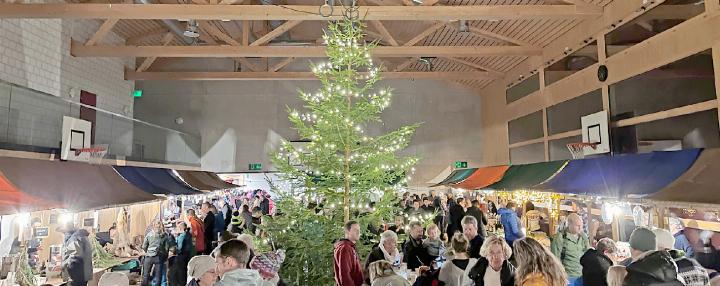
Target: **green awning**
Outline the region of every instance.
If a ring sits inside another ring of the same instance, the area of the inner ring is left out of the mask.
[[[431,186],[432,187],[438,186],[458,183],[463,181],[472,175],[477,169],[478,168],[471,168],[467,169],[459,169],[455,170],[445,179],[439,183],[435,185]]]
[[[505,190],[532,189],[532,187],[542,183],[549,179],[559,172],[566,165],[567,161],[552,161],[550,162],[545,162],[522,165],[512,165],[505,173],[502,179],[498,182],[487,187],[488,189]]]

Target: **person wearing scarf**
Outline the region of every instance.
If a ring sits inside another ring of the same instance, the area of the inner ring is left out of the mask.
[[[368,272],[369,265],[374,262],[381,260],[385,260],[389,262],[394,265],[399,266],[402,260],[402,258],[397,247],[397,243],[398,237],[396,233],[390,230],[388,230],[380,234],[380,241],[372,250],[368,256],[365,263],[364,268],[365,275],[367,284],[371,284],[370,283]]]

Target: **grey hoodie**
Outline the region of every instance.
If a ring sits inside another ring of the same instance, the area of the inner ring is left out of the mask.
[[[213,286],[234,286],[238,285],[249,286],[264,286],[275,285],[268,281],[263,280],[257,270],[247,269],[237,269],[225,273],[220,280],[216,282]]]

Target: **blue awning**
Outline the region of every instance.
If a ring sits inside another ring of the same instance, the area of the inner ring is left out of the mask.
[[[623,197],[627,195],[645,195],[657,192],[675,180],[693,165],[702,149],[689,149],[678,151],[620,155],[570,161],[561,172],[546,182],[535,187],[532,189],[561,193],[614,197]]]
[[[124,166],[114,166],[115,170],[124,178],[129,182],[148,193],[154,194],[177,195],[187,195],[200,194],[201,192],[189,186],[174,176],[171,170],[159,168],[148,168]]]

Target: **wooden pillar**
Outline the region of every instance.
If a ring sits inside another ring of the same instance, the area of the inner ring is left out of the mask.
[[[720,127],[720,40],[717,40],[714,45],[712,51],[713,60],[714,64],[715,84],[716,95],[718,104],[718,109],[717,109],[719,121],[719,129]]]
[[[620,237],[619,236],[620,229],[619,220],[619,216],[615,215],[614,217],[613,215],[612,228],[612,239],[615,241],[619,241]]]
[[[544,142],[544,158],[546,162],[550,160],[549,150],[548,131],[547,108],[543,108],[542,110],[543,144]],[[545,72],[544,74],[545,67],[540,62],[539,64],[540,68],[538,68],[539,88],[540,95],[544,97],[546,96],[544,92],[546,84],[545,79]]]

